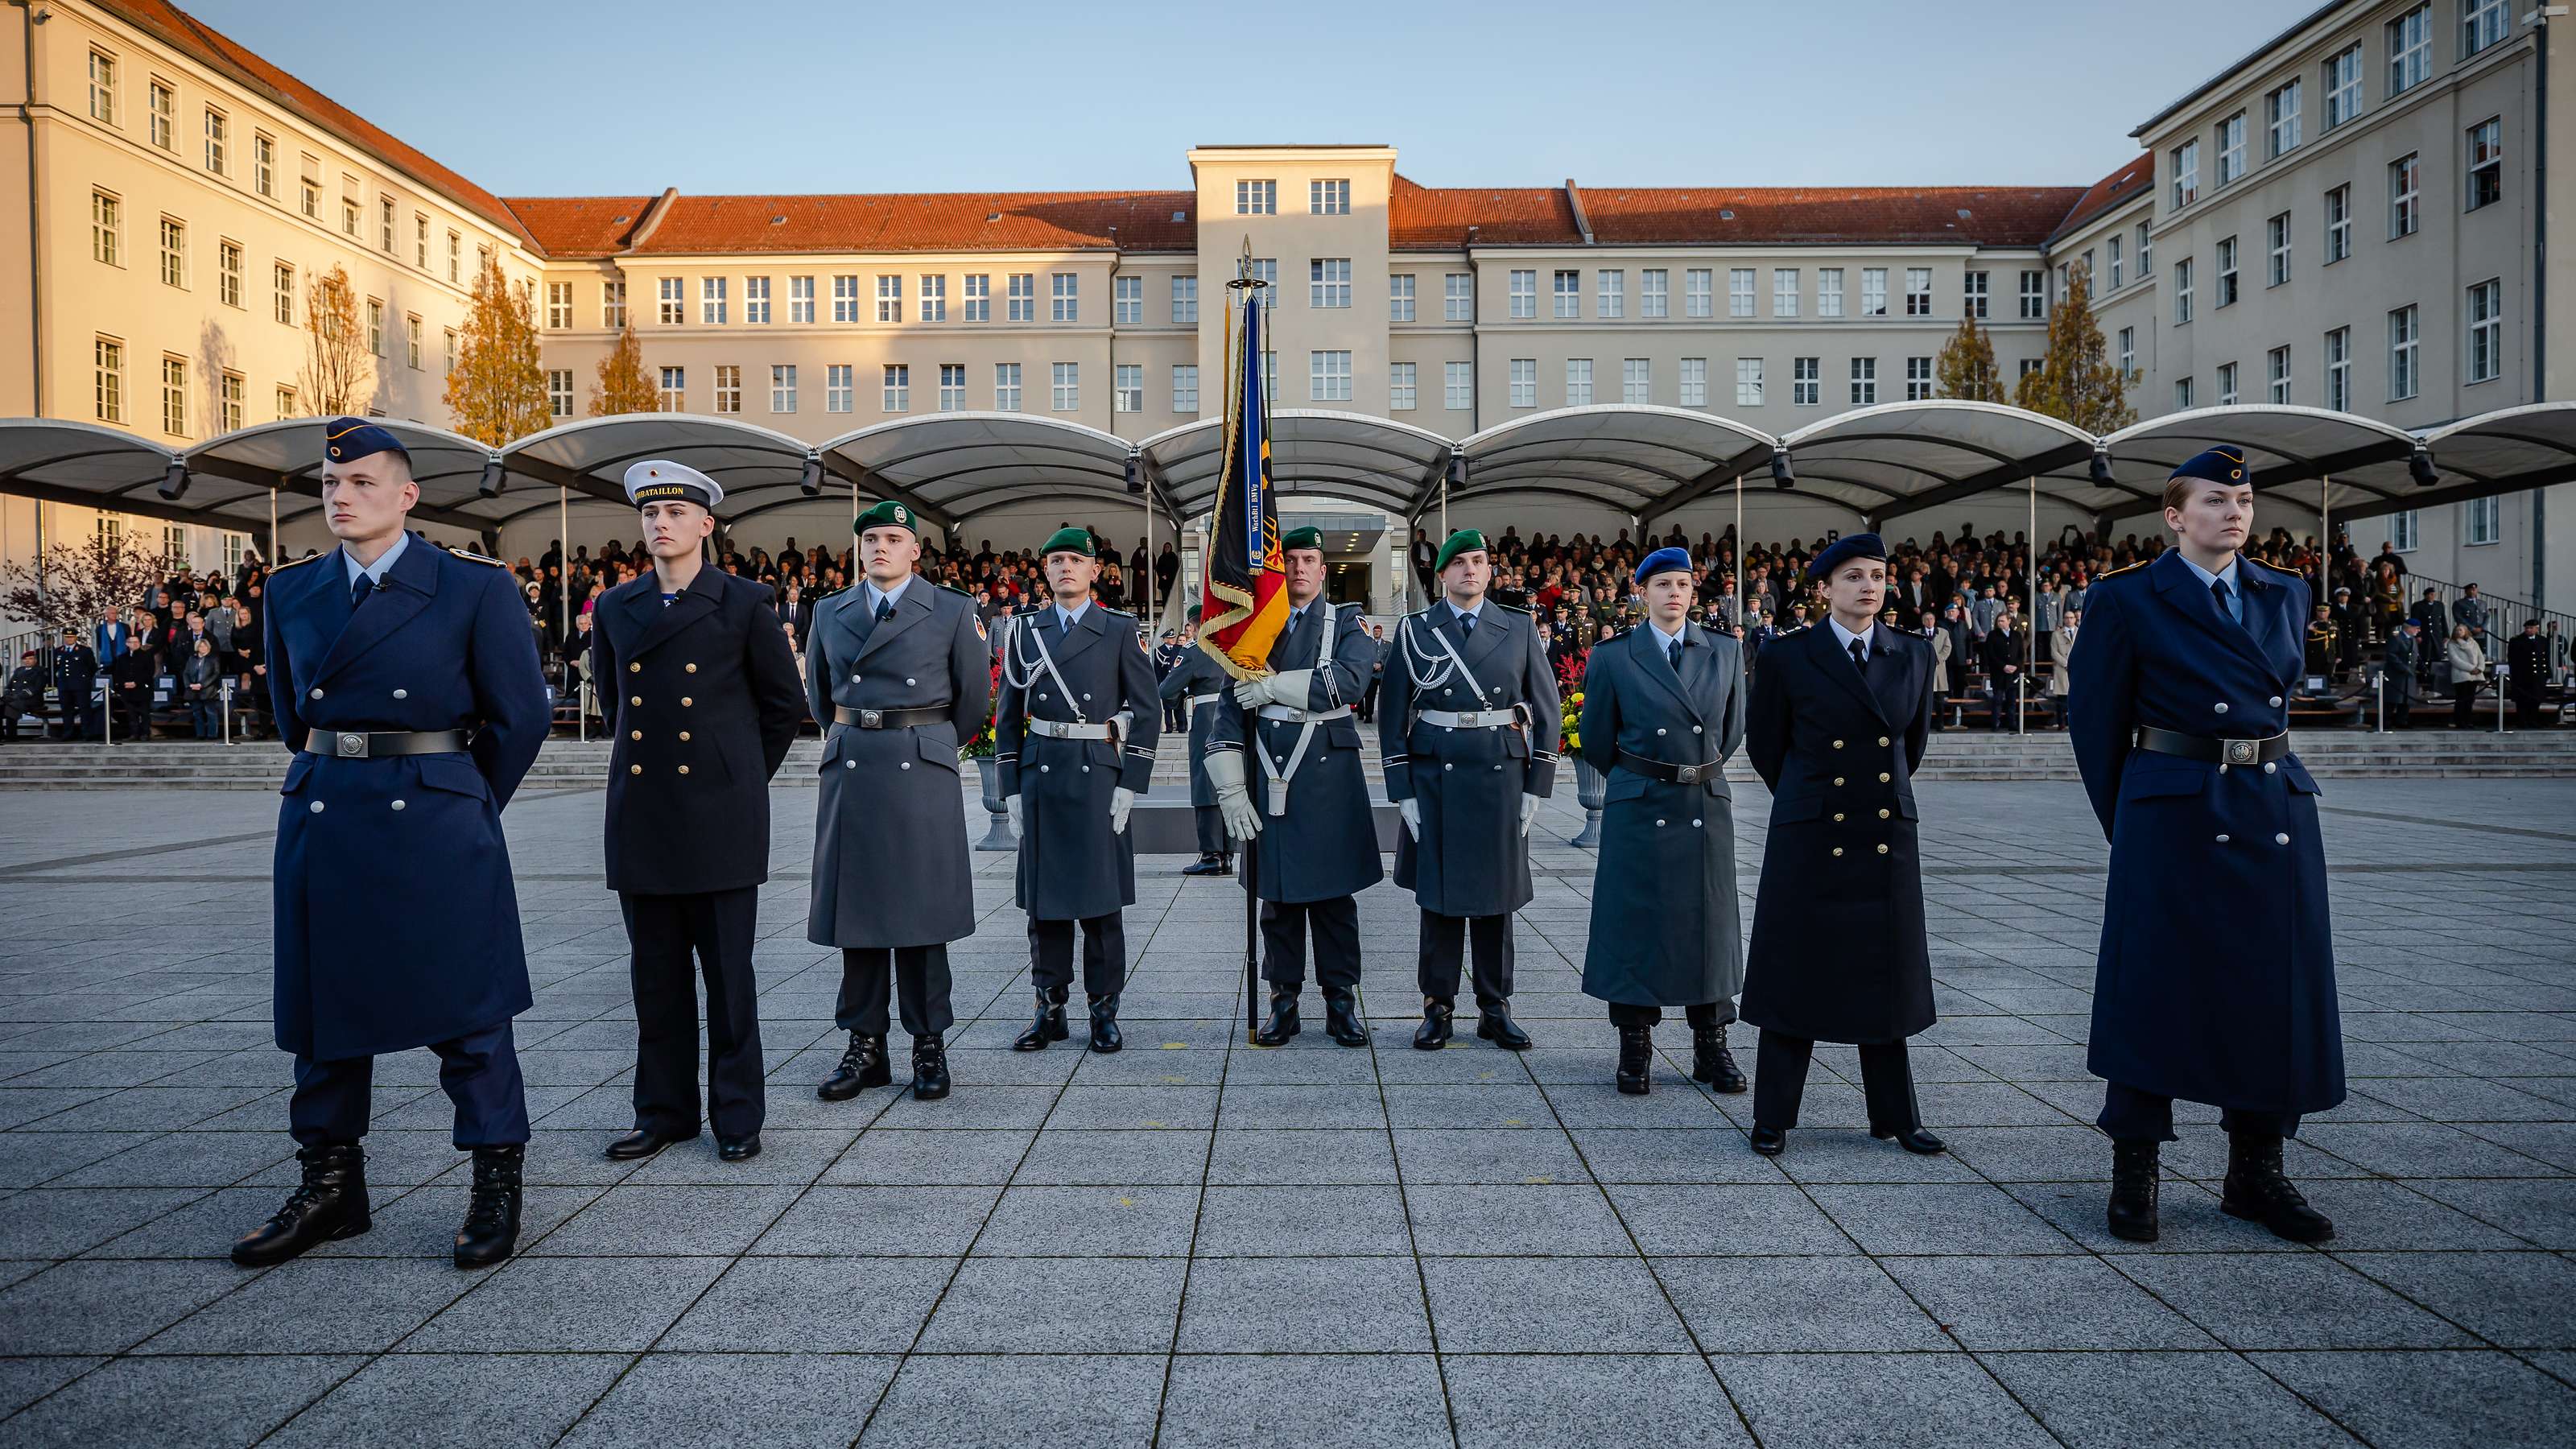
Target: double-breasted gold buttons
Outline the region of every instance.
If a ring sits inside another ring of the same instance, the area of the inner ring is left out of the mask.
[[[642,667],[640,662],[630,662],[629,668],[631,673],[640,673]]]

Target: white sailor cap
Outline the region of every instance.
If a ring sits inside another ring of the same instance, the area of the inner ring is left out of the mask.
[[[692,502],[712,510],[723,498],[722,488],[714,479],[692,468],[667,460],[650,459],[634,463],[624,473],[623,486],[631,502],[639,506],[649,502],[675,500]]]

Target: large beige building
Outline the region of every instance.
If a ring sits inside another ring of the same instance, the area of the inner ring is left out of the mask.
[[[631,323],[667,409],[741,419],[813,443],[909,413],[996,408],[1071,419],[1135,440],[1222,410],[1227,285],[1245,263],[1268,282],[1274,404],[1380,414],[1455,439],[1527,413],[1586,403],[1644,402],[1709,411],[1777,435],[1846,408],[1932,395],[1934,358],[1966,314],[1986,322],[2008,375],[2036,361],[2071,269],[2089,268],[2114,350],[2134,368],[2140,413],[2262,399],[2341,407],[2414,426],[2546,396],[2545,320],[2570,308],[2569,288],[2545,289],[2540,29],[2498,0],[2350,0],[2324,6],[2137,129],[2141,157],[2091,187],[1783,188],[1601,186],[1427,187],[1400,173],[1391,145],[1197,146],[1179,190],[899,195],[493,197],[164,3],[50,0],[16,7],[24,44],[0,46],[28,144],[0,148],[0,188],[26,202],[28,226],[0,222],[0,276],[27,275],[30,305],[0,310],[0,413],[98,419],[172,443],[308,411],[301,289],[316,269],[344,266],[368,306],[373,411],[438,424],[448,348],[481,255],[536,286],[555,415],[586,416],[596,365]],[[2576,598],[2576,507],[2530,493],[2361,524],[2363,547],[2391,529],[2426,573],[2517,597]],[[1615,528],[1614,510],[1521,499],[1508,506],[1523,529]],[[1761,533],[1810,535],[1851,522],[1831,507],[1768,498]],[[1055,521],[1044,507],[976,520],[1000,544],[1027,543]],[[1896,533],[2020,516],[2014,499],[1891,524]],[[0,499],[0,555],[32,548],[32,505]],[[801,521],[789,508],[737,538],[773,543]],[[100,525],[49,506],[50,535]],[[1675,520],[1694,531],[1724,522],[1713,503]]]

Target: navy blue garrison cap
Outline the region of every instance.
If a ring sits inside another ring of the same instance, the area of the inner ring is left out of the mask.
[[[1643,559],[1634,572],[1634,581],[1641,585],[1657,574],[1672,572],[1696,573],[1686,549],[1668,546],[1654,550]]]
[[[2169,476],[2168,481],[2188,478],[2206,480],[2225,484],[2251,486],[2254,481],[2244,461],[2244,450],[2240,445],[2225,444],[2211,447],[2179,464]]]
[[[1858,533],[1841,537],[1820,551],[1808,566],[1807,577],[1811,580],[1820,580],[1827,577],[1844,562],[1854,558],[1886,561],[1888,554],[1882,539],[1874,533]]]
[[[326,459],[335,463],[348,463],[374,454],[388,451],[401,454],[409,461],[407,449],[392,433],[363,419],[343,416],[331,419],[326,426]]]

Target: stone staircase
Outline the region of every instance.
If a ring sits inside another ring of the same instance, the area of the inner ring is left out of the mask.
[[[233,744],[169,740],[111,746],[23,740],[0,745],[0,789],[275,789],[289,758],[272,740]],[[2499,734],[2433,728],[2384,735],[2357,730],[2319,730],[2298,736],[2300,758],[2320,777],[2576,777],[2576,728]],[[1951,731],[1934,735],[1918,780],[2075,780],[2078,776],[2066,736],[2060,732],[2018,736],[1979,731]],[[527,778],[526,790],[597,788],[605,778],[608,742],[551,739]],[[799,739],[777,779],[781,786],[802,787],[815,777],[819,741]],[[1186,788],[1186,767],[1177,741],[1166,741],[1153,778],[1163,799]],[[1730,779],[1752,781],[1755,775],[1739,754],[1730,767]],[[1365,767],[1373,784],[1380,776],[1373,753]]]

